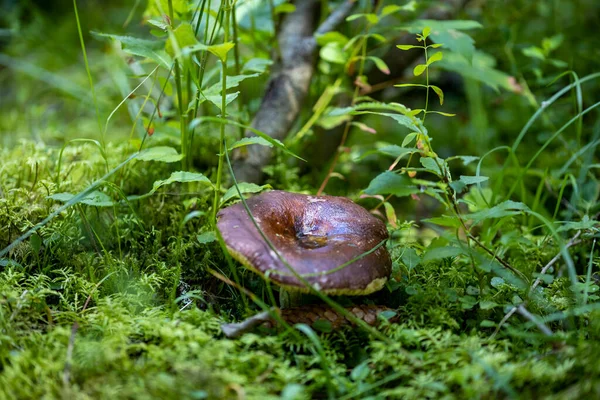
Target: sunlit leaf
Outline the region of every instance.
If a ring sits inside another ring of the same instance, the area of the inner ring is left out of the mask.
[[[432,85],[428,86],[438,95],[440,103],[440,105],[443,105],[444,99],[444,95],[443,91],[439,87]]]
[[[176,149],[166,146],[158,146],[146,149],[140,152],[135,158],[141,161],[156,161],[170,163],[174,162],[179,161],[183,158],[183,155],[179,154]]]
[[[400,175],[390,171],[385,171],[372,180],[369,185],[364,191],[367,194],[373,195],[380,194],[392,194],[398,196],[407,196],[413,193],[418,193],[419,190],[406,175]]]

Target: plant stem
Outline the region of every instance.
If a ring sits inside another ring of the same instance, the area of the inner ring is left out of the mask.
[[[183,96],[181,78],[181,72],[178,59],[175,59],[174,64],[175,81],[176,87],[180,127],[181,143],[182,165],[182,169],[187,171],[189,168],[188,139],[186,123],[183,110]],[[168,10],[171,23],[172,25],[174,21],[174,13],[172,0],[168,0]]]
[[[213,205],[212,221],[216,225],[216,216],[220,198],[223,164],[224,164],[225,140],[225,125],[223,122],[220,126],[219,157]],[[226,51],[221,60],[222,66],[222,82],[221,105],[221,119],[226,119],[226,94],[227,86],[226,88],[227,68],[227,53]],[[231,7],[229,5],[224,8],[223,24],[224,34],[224,43],[227,43],[229,38],[229,15],[231,11]]]

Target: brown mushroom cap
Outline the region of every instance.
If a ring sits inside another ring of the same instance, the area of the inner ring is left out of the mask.
[[[372,215],[367,210],[344,197],[326,196],[313,196],[280,191],[270,191],[248,199],[247,204],[260,228],[285,260],[291,266],[312,285],[325,293],[339,295],[365,295],[381,289],[391,273],[391,260],[385,245],[342,268],[330,273],[326,273],[372,249],[389,237],[384,223]],[[269,247],[249,217],[241,202],[219,211],[217,226],[232,256],[250,269],[262,275],[268,274],[269,279],[280,285],[292,290],[308,292],[308,288],[292,274],[286,266]]]

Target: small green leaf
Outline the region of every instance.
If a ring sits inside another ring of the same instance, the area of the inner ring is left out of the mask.
[[[538,47],[534,46],[531,46],[526,48],[522,49],[522,52],[525,56],[543,61],[547,58],[544,54],[543,50]]]
[[[428,47],[436,49],[441,47],[444,45],[441,43],[434,43],[429,45],[428,46]]]
[[[428,66],[435,62],[439,61],[443,59],[443,53],[440,51],[438,51],[430,56],[427,61],[427,64]]]
[[[336,31],[332,31],[324,34],[317,35],[316,39],[318,46],[324,46],[330,43],[336,43],[342,46],[346,45],[348,41],[347,37],[341,33]]]
[[[487,219],[502,218],[517,215],[530,210],[528,206],[523,203],[514,201],[508,200],[493,207],[465,215],[465,218],[471,219],[476,223],[480,222]]]
[[[427,111],[427,113],[432,113],[437,114],[448,117],[452,117],[456,115],[457,114],[443,112],[439,111],[438,111],[432,110],[434,111]]]
[[[154,182],[152,191],[149,193],[153,193],[162,186],[174,183],[196,182],[210,186],[213,186],[212,182],[208,178],[202,174],[198,173],[183,171],[177,171],[173,172],[169,178],[164,180],[159,180]]]
[[[312,328],[319,332],[328,333],[332,332],[333,329],[332,324],[330,321],[322,319],[317,319],[316,321],[312,323]]]
[[[414,193],[418,193],[419,190],[406,175],[399,175],[390,171],[385,171],[372,180],[369,185],[364,191],[367,194],[375,195],[378,194],[392,194],[400,197],[403,196],[407,196]]]
[[[413,70],[414,77],[415,76],[419,76],[427,69],[427,65],[425,64],[420,64],[416,66],[415,66]]]
[[[319,53],[321,58],[326,61],[336,64],[345,64],[347,61],[347,54],[345,53],[341,44],[334,42],[330,42],[321,48]]]
[[[397,84],[393,86],[396,87],[422,87],[426,88],[428,86],[421,84]]]
[[[459,180],[468,185],[481,183],[486,181],[490,178],[486,176],[467,176],[461,175]]]
[[[421,165],[427,170],[437,175],[442,176],[443,176],[443,171],[439,167],[444,165],[444,164],[443,160],[439,159],[440,158],[436,159],[429,157],[421,157],[420,160]]]
[[[274,8],[274,13],[276,14],[287,13],[291,13],[295,11],[296,9],[295,5],[290,3],[283,3],[281,4],[280,4]]]
[[[216,56],[222,61],[224,61],[227,54],[234,46],[234,42],[225,42],[227,43],[223,43],[216,45],[212,45],[207,48],[207,50]]]
[[[169,39],[167,41],[165,49],[168,54],[175,57],[175,46],[177,46],[180,51],[185,47],[195,45],[199,43],[195,36],[193,27],[188,22],[183,22],[176,28],[172,32]]]
[[[165,146],[158,146],[156,147],[148,148],[139,153],[135,158],[141,161],[156,161],[170,163],[180,161],[184,155],[178,154],[177,150],[171,147]]]
[[[402,143],[401,146],[404,147],[411,143],[417,136],[418,134],[417,132],[414,132],[410,133],[404,138]]]
[[[221,205],[222,205],[229,201],[233,199],[239,198],[238,188],[242,194],[253,193],[258,193],[267,189],[271,189],[271,185],[264,185],[260,186],[256,184],[252,183],[244,182],[240,182],[237,186],[237,188],[234,186],[228,189],[221,199]]]
[[[428,26],[424,27],[424,28],[422,32],[423,37],[426,38],[430,35],[431,29],[429,26]]]
[[[359,382],[363,381],[367,378],[371,371],[371,369],[369,365],[369,360],[365,360],[354,368],[351,372],[350,377],[354,382]]]
[[[458,247],[447,246],[445,247],[439,247],[428,250],[425,254],[423,258],[423,262],[425,263],[446,258],[450,258],[455,257],[464,253],[462,249]]]
[[[432,223],[441,226],[457,228],[461,227],[462,225],[460,221],[457,217],[451,216],[445,216],[444,214],[444,216],[428,218],[423,220],[425,222]]]
[[[432,85],[428,86],[438,95],[440,101],[440,105],[443,105],[444,99],[444,95],[443,91],[439,87]]]
[[[40,252],[43,242],[41,237],[36,233],[34,233],[30,238],[30,245],[34,253],[36,254]]]
[[[390,73],[389,67],[387,65],[382,59],[377,57],[371,56],[370,56],[366,58],[374,62],[377,68],[383,73],[387,75],[391,74]]]
[[[376,14],[370,13],[358,13],[360,14],[355,14],[350,16],[346,18],[346,21],[352,21],[361,18],[366,18],[369,23],[373,24],[377,24],[379,20],[379,19]]]
[[[113,200],[109,196],[102,192],[96,190],[91,192],[82,198],[75,204],[80,203],[93,206],[102,207],[109,207],[114,205]],[[76,195],[66,192],[62,193],[59,193],[48,196],[48,198],[65,203],[71,200]]]
[[[272,147],[273,147],[273,144],[261,137],[255,136],[253,137],[246,137],[239,140],[235,142],[229,147],[229,151],[233,150],[233,149],[250,145],[254,144],[258,144],[263,146]]]
[[[415,250],[411,247],[407,247],[403,250],[401,258],[402,262],[407,268],[410,272],[414,268],[421,263],[421,259],[417,254]]]
[[[205,244],[210,243],[216,241],[216,235],[214,231],[208,231],[201,234],[197,235],[197,239],[200,244]]]
[[[396,47],[400,49],[401,50],[408,50],[417,48],[421,49],[423,48],[422,46],[410,45],[397,45]]]
[[[395,211],[393,207],[388,201],[384,202],[384,206],[386,215],[386,217],[391,226],[395,228],[397,227],[397,219]]]

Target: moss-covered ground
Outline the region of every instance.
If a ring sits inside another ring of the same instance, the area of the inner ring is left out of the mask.
[[[387,340],[375,338],[355,327],[315,336],[295,335],[290,332],[253,332],[234,340],[223,337],[219,325],[246,315],[238,292],[207,273],[208,268],[228,274],[227,265],[217,242],[201,243],[195,238],[206,222],[203,214],[182,226],[178,222],[209,201],[210,192],[190,184],[171,187],[148,198],[104,208],[81,203],[65,211],[11,251],[0,268],[0,397],[8,398],[305,398],[329,396],[336,398],[542,398],[592,398],[600,394],[600,327],[593,284],[586,307],[572,308],[568,278],[551,279],[530,312],[554,310],[556,318],[545,323],[554,333],[547,337],[529,319],[514,314],[495,337],[494,330],[511,304],[519,304],[519,289],[492,274],[474,273],[467,259],[449,258],[421,263],[415,269],[403,258],[407,243],[417,255],[424,240],[406,228],[393,231],[393,237],[402,237],[402,247],[393,239],[389,245],[394,259],[395,279],[382,292],[365,299],[337,299],[344,303],[355,301],[385,304],[397,310],[399,322],[382,321],[379,330]],[[75,193],[99,176],[106,167],[95,146],[81,143],[66,148],[63,157],[64,170],[57,176],[59,150],[24,142],[11,150],[3,150],[0,174],[0,247],[4,247],[61,204],[47,196],[58,191]],[[515,267],[529,275],[557,254],[558,248],[544,238],[526,235],[509,247],[505,255]],[[148,183],[169,174],[169,164],[135,161],[119,173],[114,180],[130,194],[149,191]],[[243,285],[259,295],[266,289],[260,279],[240,269]],[[124,157],[128,148],[110,145],[109,167]],[[575,250],[576,263],[584,255]]]

